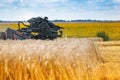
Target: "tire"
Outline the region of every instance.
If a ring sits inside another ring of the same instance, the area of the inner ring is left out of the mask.
[[[4,32],[0,32],[0,39],[2,40],[6,40],[6,33]]]

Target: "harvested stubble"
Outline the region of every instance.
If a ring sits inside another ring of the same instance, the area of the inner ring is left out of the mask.
[[[99,54],[99,56],[103,62],[120,62],[120,41],[108,41],[106,42],[95,42],[96,47],[97,51]]]
[[[73,38],[75,39],[59,39],[52,41],[31,40],[19,41],[14,41],[8,40],[4,41],[0,41],[0,80],[107,80],[111,78],[112,79],[118,79],[119,73],[116,73],[116,71],[114,71],[114,74],[118,74],[115,76],[111,76],[111,73],[108,72],[112,71],[110,66],[105,66],[108,64],[103,64],[99,58],[96,53],[95,48],[93,44],[94,41],[102,41],[102,40],[97,38],[95,39],[77,39]],[[118,65],[119,66],[118,64],[115,68],[118,68],[117,71],[118,69],[119,71]],[[113,69],[115,67],[113,65],[112,67]],[[107,69],[109,70],[104,70]],[[110,78],[109,76],[110,74]]]

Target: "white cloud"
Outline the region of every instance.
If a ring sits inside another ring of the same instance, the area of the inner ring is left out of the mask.
[[[24,0],[20,0],[20,5],[22,6],[26,5],[24,3]]]
[[[0,3],[0,7],[6,6],[5,5]]]
[[[115,2],[119,2],[120,4],[120,0],[114,0]]]
[[[6,4],[6,5],[10,3],[12,3],[16,0],[0,0],[0,3]]]
[[[36,0],[37,2],[44,3],[50,3],[61,2],[65,2],[69,0]]]
[[[40,5],[48,6],[52,6],[57,4],[55,3],[66,3],[70,0],[20,0],[19,3],[20,1],[20,6],[22,6],[22,7],[27,5],[28,6],[33,8],[38,7],[42,6]]]
[[[0,7],[4,5],[9,6],[7,7],[16,6],[21,6],[22,7],[27,5],[28,6],[34,7],[46,4],[48,5],[56,3],[64,3],[70,1],[68,0],[0,0]],[[13,5],[12,3],[16,2],[14,3],[17,3]]]
[[[68,1],[70,0],[19,0],[23,3],[28,4],[38,4],[42,3],[46,4],[51,3],[63,3]]]
[[[49,6],[47,7],[52,6],[54,6],[58,3],[65,3],[70,0],[0,0],[0,8],[11,8],[9,9],[14,8],[24,8],[28,7],[31,8],[35,8],[43,6]]]
[[[27,20],[31,18],[32,17],[43,16],[41,17],[48,16],[50,20],[51,19],[68,19],[66,20],[73,19],[104,19],[116,19],[116,20],[120,18],[120,6],[116,5],[115,8],[111,9],[103,10],[103,9],[107,7],[109,8],[109,6],[101,5],[98,6],[98,4],[102,3],[104,3],[105,0],[86,0],[87,2],[86,4],[80,3],[76,3],[69,0],[0,0],[0,7],[1,7],[0,12],[4,13],[2,14],[0,14],[0,20]],[[114,0],[114,2],[118,3],[119,0]],[[1,6],[7,6],[9,7],[3,7]],[[99,8],[102,9],[102,10],[98,10]],[[108,3],[105,4],[108,5]],[[97,4],[94,3],[99,3]],[[87,10],[90,9],[89,11]]]
[[[12,3],[16,0],[8,0],[5,2]]]
[[[25,2],[23,1],[25,0],[20,0],[21,3]]]

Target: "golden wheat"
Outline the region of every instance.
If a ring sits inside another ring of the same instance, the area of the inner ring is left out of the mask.
[[[94,42],[98,41],[102,41],[103,40],[98,38],[86,39],[87,38],[80,39],[74,38],[71,38],[67,39],[57,39],[53,41],[45,40],[47,41],[37,40],[26,40],[22,41],[18,40],[17,41],[7,40],[5,41],[1,40],[0,43],[0,80],[119,80],[120,67],[120,64],[115,63],[117,64],[111,63],[115,65],[111,65],[108,63],[103,63],[99,57],[95,49]],[[117,70],[112,70],[115,68]]]

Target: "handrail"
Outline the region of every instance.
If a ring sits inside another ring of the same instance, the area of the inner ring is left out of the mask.
[[[19,21],[18,24],[18,30],[20,30],[20,23],[27,27],[30,26],[25,24],[21,21]]]

